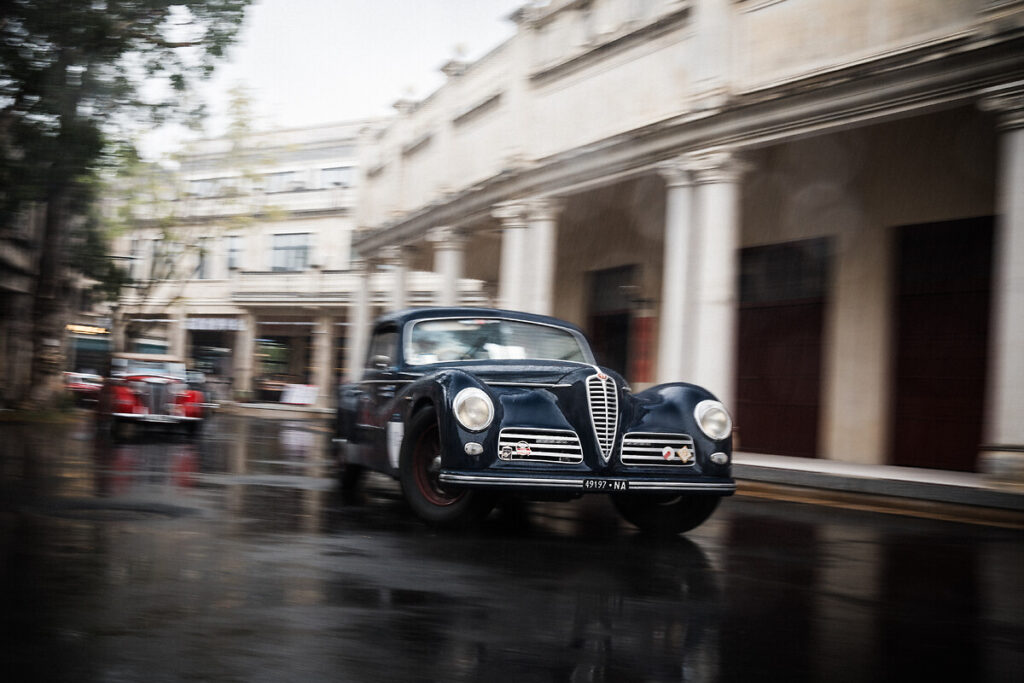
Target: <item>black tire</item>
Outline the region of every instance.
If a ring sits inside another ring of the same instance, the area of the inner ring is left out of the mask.
[[[622,517],[645,533],[660,535],[674,535],[694,529],[708,519],[720,502],[720,496],[694,495],[638,495],[622,494],[612,496],[613,503]]]
[[[337,441],[332,440],[331,447],[335,468],[339,491],[346,494],[356,491],[361,483],[365,472],[364,466],[346,462],[346,445]]]
[[[484,518],[493,507],[494,499],[481,492],[467,489],[450,489],[441,485],[439,477],[441,455],[438,424],[435,408],[427,407],[415,414],[408,424],[400,451],[400,481],[405,499],[416,515],[429,524],[440,527],[464,528]]]

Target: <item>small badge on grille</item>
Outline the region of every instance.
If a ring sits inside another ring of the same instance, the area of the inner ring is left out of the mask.
[[[511,460],[513,450],[511,446],[506,445],[501,448],[499,454],[499,458],[503,460]]]
[[[692,459],[693,455],[688,446],[683,446],[678,452],[680,460],[684,463],[689,463]]]
[[[666,460],[670,460],[675,453],[674,449],[670,446],[665,446],[662,451],[662,457]]]
[[[528,443],[524,441],[519,441],[516,445],[516,454],[520,456],[527,456],[531,454],[531,449]]]

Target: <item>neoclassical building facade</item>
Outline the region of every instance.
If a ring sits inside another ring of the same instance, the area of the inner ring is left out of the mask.
[[[1024,173],[1024,4],[1016,0],[888,0],[554,0],[515,12],[516,35],[473,64],[454,60],[443,66],[448,82],[422,102],[398,101],[398,114],[361,148],[362,181],[355,217],[353,276],[372,284],[355,288],[352,318],[362,330],[374,304],[401,307],[412,302],[407,273],[432,272],[439,278],[435,302],[464,303],[458,284],[468,278],[500,305],[563,317],[587,329],[601,359],[637,385],[679,379],[706,385],[733,408],[740,450],[849,461],[980,471],[1015,465],[1024,455]],[[350,375],[357,375],[364,344],[357,334],[348,346]]]
[[[295,403],[328,409],[339,377],[344,374],[353,304],[359,297],[383,309],[390,301],[392,272],[380,272],[365,290],[363,280],[352,269],[350,246],[360,175],[360,150],[381,123],[375,119],[304,128],[253,133],[238,141],[227,137],[200,141],[180,156],[180,169],[131,208],[135,220],[114,245],[115,252],[127,263],[136,286],[124,290],[113,320],[113,350],[168,354],[184,359],[189,367],[206,373],[209,391],[218,399]],[[409,303],[428,303],[435,299],[439,276],[429,272],[408,274]],[[480,284],[462,280],[460,294],[468,300],[481,301]]]

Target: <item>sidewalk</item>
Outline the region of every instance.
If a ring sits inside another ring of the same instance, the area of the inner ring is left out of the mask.
[[[826,460],[736,452],[733,461],[733,475],[738,480],[856,493],[1019,511],[1024,511],[1024,486],[995,482],[981,474],[905,467],[859,464]]]

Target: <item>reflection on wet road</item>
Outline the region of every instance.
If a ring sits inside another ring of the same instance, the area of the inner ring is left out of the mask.
[[[142,680],[546,681],[883,680],[1012,680],[1024,671],[1024,543],[1022,532],[738,497],[726,500],[711,521],[683,538],[659,542],[637,535],[598,495],[568,504],[505,504],[474,534],[440,534],[421,525],[403,505],[396,483],[372,477],[362,500],[341,502],[334,490],[325,456],[328,435],[324,424],[217,417],[195,441],[172,433],[139,435],[119,444],[95,438],[85,412],[70,429],[2,425],[0,536],[4,593],[2,608],[8,679],[99,681]]]

